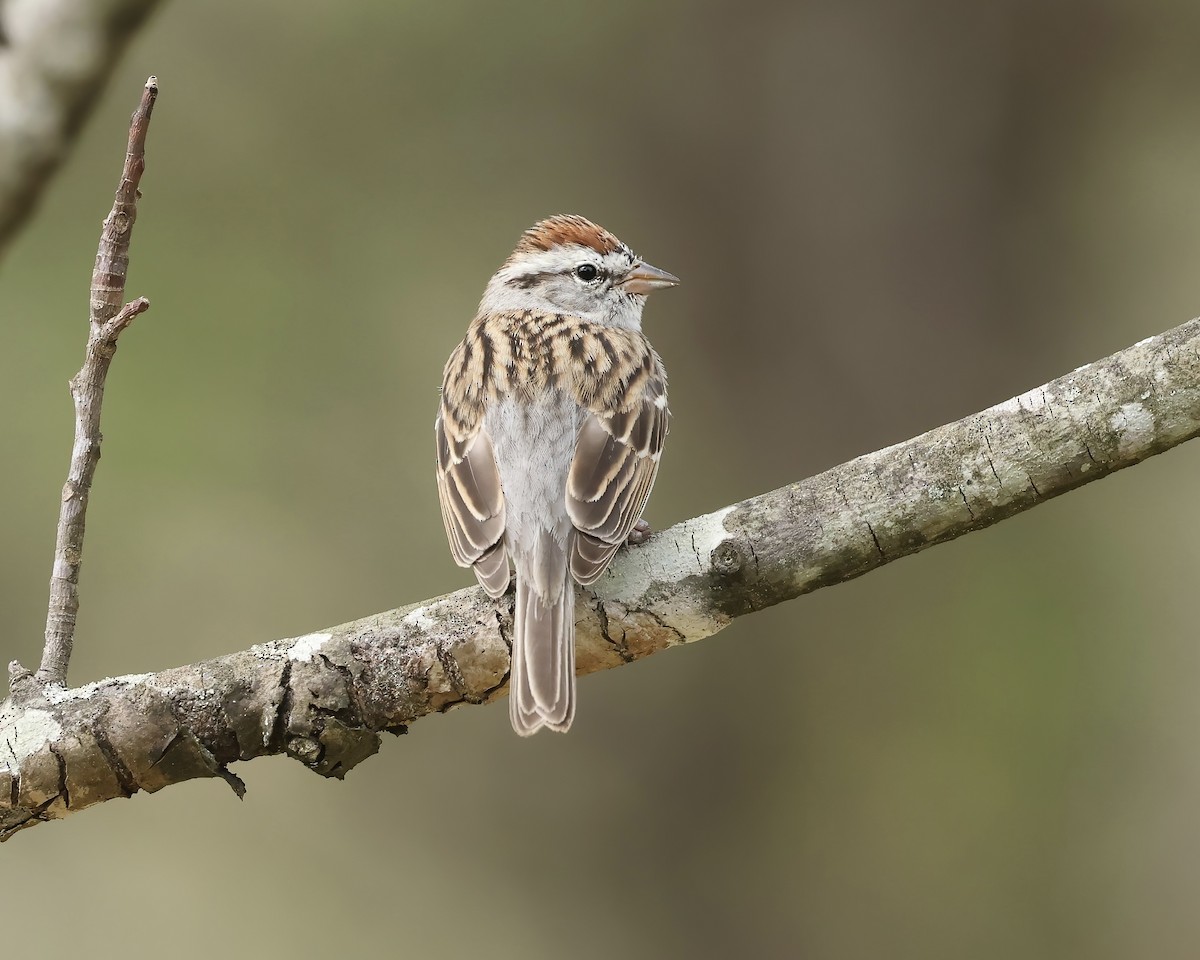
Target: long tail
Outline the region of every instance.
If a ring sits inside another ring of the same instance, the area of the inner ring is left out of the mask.
[[[567,732],[574,718],[576,694],[575,659],[574,584],[567,574],[564,553],[556,585],[556,597],[548,602],[538,590],[539,583],[524,570],[517,569],[515,618],[510,685],[510,717],[514,731],[523,736],[532,735],[544,726],[558,732]]]

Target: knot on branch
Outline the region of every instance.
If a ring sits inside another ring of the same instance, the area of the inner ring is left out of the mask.
[[[114,212],[105,225],[111,233],[122,235],[128,232],[132,225],[131,218],[124,210]],[[140,164],[134,172],[140,174],[145,164]]]
[[[379,735],[373,731],[358,727],[348,726],[333,716],[325,719],[316,738],[308,736],[294,736],[288,739],[286,746],[287,755],[292,757],[323,777],[341,779],[354,767],[379,751],[381,743]]]
[[[37,698],[43,696],[43,691],[34,674],[16,660],[11,660],[8,665],[9,685],[9,699],[13,704],[23,706],[28,704]]]
[[[360,709],[354,699],[354,678],[351,670],[322,653],[308,659],[293,661],[284,682],[287,689],[280,707],[285,711],[285,747],[287,754],[322,776],[342,779],[349,770],[379,750],[381,742],[379,734],[363,726]]]
[[[723,541],[711,551],[710,560],[713,570],[720,575],[728,577],[741,573],[746,567],[752,554],[749,544],[739,539],[732,538]]]

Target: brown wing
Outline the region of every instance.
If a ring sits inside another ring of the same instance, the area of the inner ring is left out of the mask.
[[[509,561],[503,539],[505,524],[505,504],[499,472],[490,438],[480,425],[469,435],[454,440],[448,433],[443,415],[440,411],[435,424],[437,456],[437,481],[442,515],[453,558],[462,567],[472,567],[481,585],[491,597],[499,597],[507,590],[510,577]]]
[[[578,583],[587,586],[598,580],[640,516],[650,494],[669,427],[665,377],[660,364],[654,362],[652,375],[645,379],[629,407],[618,411],[593,410],[581,426],[567,482],[567,511],[575,528],[570,553],[570,571]]]

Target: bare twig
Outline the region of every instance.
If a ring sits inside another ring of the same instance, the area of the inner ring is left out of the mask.
[[[671,527],[643,546],[620,552],[610,572],[578,603],[577,664],[580,674],[615,667],[718,632],[735,618],[854,577],[935,544],[983,528],[1200,435],[1200,320],[1194,320],[972,416],[862,457],[805,480]],[[237,791],[242,785],[226,768],[235,761],[285,752],[321,775],[339,777],[378,749],[381,731],[402,732],[416,719],[463,704],[487,703],[506,693],[512,608],[473,587],[403,609],[159,673],[109,679],[74,690],[38,686],[27,675],[12,674],[12,697],[0,706],[0,841],[26,827],[103,801],[199,777],[224,777]]]
[[[75,436],[67,481],[63,489],[49,599],[44,650],[36,678],[44,683],[65,684],[78,610],[78,584],[83,548],[87,503],[101,448],[100,418],[106,377],[120,334],[131,321],[150,306],[144,297],[123,306],[130,240],[137,213],[138,188],[145,164],[145,139],[158,90],[156,78],[149,77],[131,121],[127,152],[111,212],[104,222],[91,282],[89,335],[83,367],[69,383],[75,409]]]

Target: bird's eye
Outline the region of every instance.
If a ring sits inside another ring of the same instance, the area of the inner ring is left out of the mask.
[[[600,272],[596,266],[590,263],[584,263],[576,267],[575,272],[577,277],[585,282],[592,282],[598,277]]]

